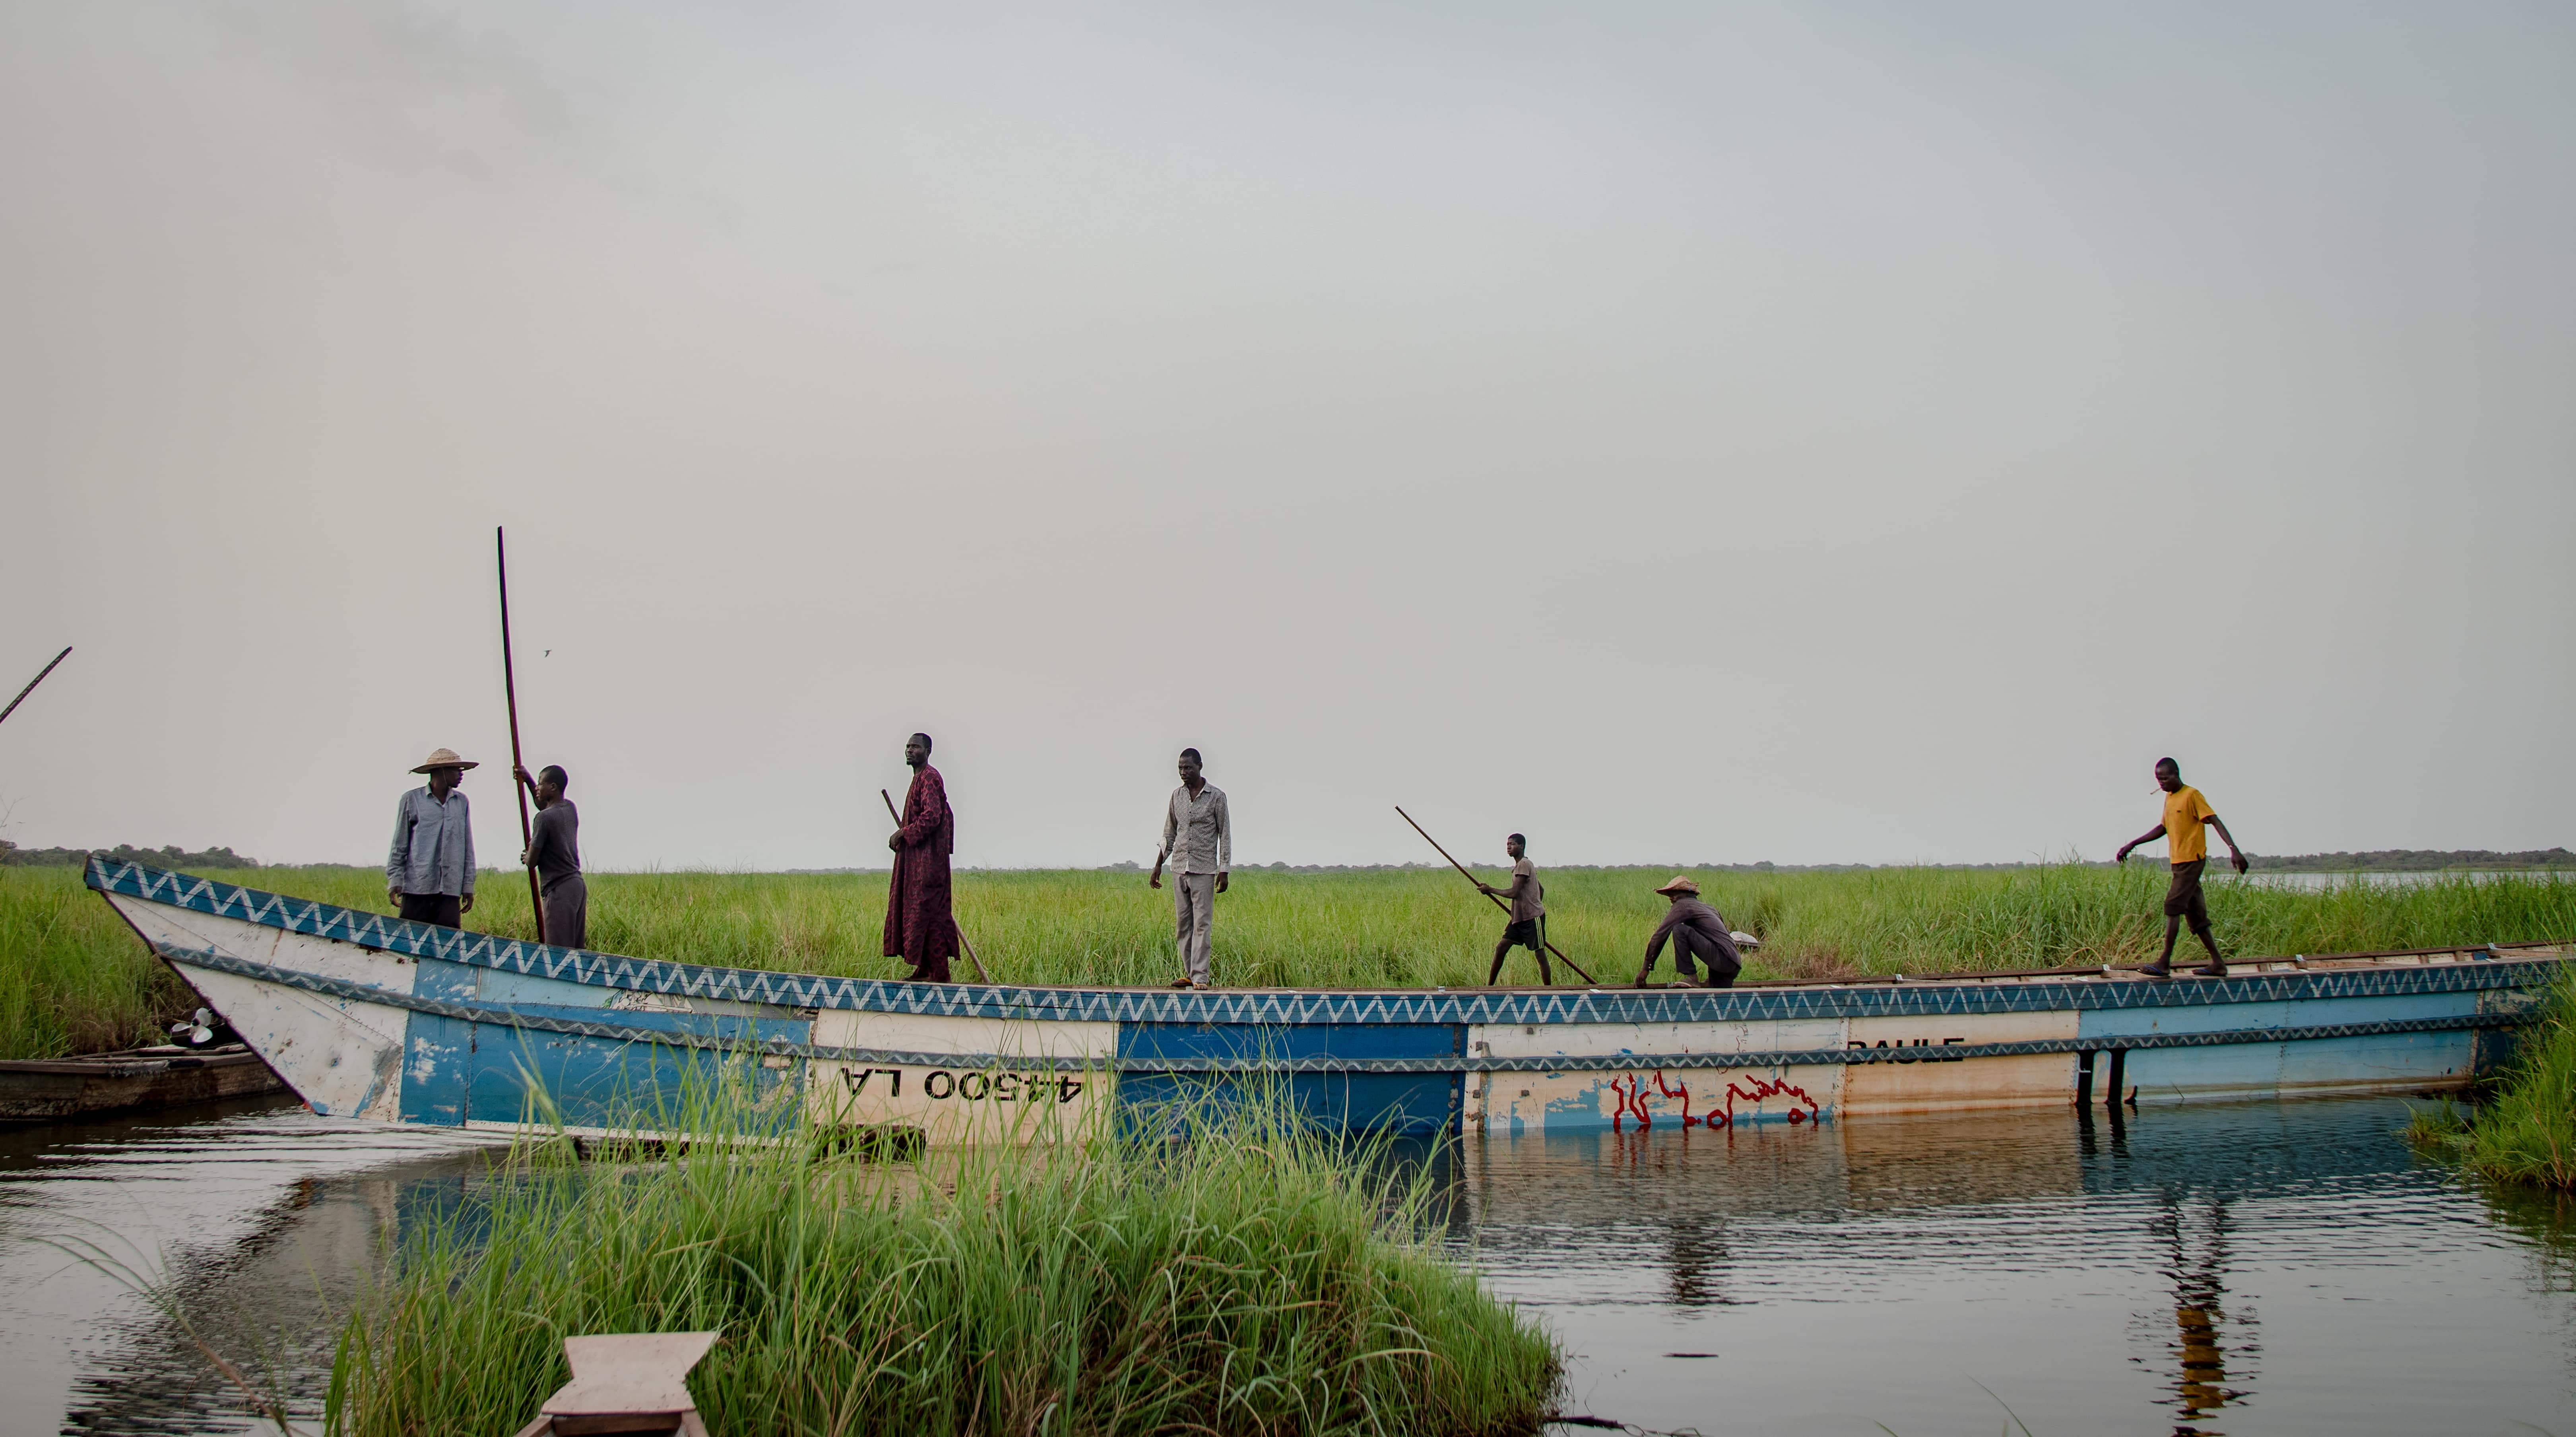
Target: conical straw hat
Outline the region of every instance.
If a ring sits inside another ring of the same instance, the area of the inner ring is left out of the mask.
[[[466,769],[478,766],[477,762],[464,759],[452,750],[443,747],[434,750],[422,763],[410,771],[419,774],[426,774],[435,769],[443,767]]]
[[[1671,881],[1653,891],[1660,893],[1685,893],[1696,895],[1701,891],[1695,881],[1686,876],[1676,875]]]

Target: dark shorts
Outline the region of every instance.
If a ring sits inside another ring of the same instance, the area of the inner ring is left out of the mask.
[[[1540,919],[1526,919],[1508,922],[1502,941],[1505,947],[1526,947],[1534,951],[1543,951],[1544,942]]]
[[[2206,929],[2211,925],[2201,879],[2208,860],[2203,859],[2172,865],[2170,887],[2162,908],[2165,916],[2185,918],[2195,933]]]
[[[400,917],[405,920],[458,929],[461,921],[461,901],[458,895],[404,893],[401,898]]]
[[[586,947],[586,882],[580,873],[572,873],[543,888],[542,896],[546,941],[551,945],[579,948]]]

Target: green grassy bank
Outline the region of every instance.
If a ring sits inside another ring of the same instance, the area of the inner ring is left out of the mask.
[[[2546,1019],[2521,1031],[2514,1058],[2468,1115],[2447,1104],[2436,1110],[2419,1111],[2407,1134],[2418,1146],[2454,1159],[2481,1176],[2513,1183],[2576,1191],[2576,977],[2563,979],[2550,998]]]
[[[711,1431],[816,1434],[1279,1432],[1442,1436],[1533,1432],[1557,1393],[1560,1354],[1534,1321],[1495,1301],[1424,1240],[1436,1193],[1423,1173],[1332,1143],[1258,1110],[1233,1112],[1178,1144],[1135,1139],[933,1151],[910,1163],[859,1163],[801,1141],[759,1149],[696,1142],[666,1157],[627,1166],[542,1159],[498,1173],[444,1219],[407,1231],[396,1274],[350,1318],[333,1371],[327,1430],[350,1437],[517,1430],[568,1375],[560,1350],[565,1334],[723,1329],[724,1337],[690,1380]]]
[[[85,889],[76,869],[0,867],[0,1059],[44,1058],[161,1041],[167,1024],[196,1005],[192,994],[141,943],[130,928],[100,898]]]
[[[2161,945],[2164,866],[2151,861],[2114,869],[2069,865],[2006,870],[1896,869],[1781,874],[1697,873],[1707,896],[1737,926],[1765,939],[1746,976],[1805,978],[2144,961]],[[1299,874],[1241,873],[1220,903],[1215,939],[1218,980],[1226,985],[1463,986],[1481,983],[1502,916],[1452,872],[1422,870]],[[878,954],[886,886],[884,876],[610,872],[592,876],[590,947],[642,956],[842,975],[895,976],[902,967]],[[0,867],[0,1056],[39,1056],[138,1041],[187,1000],[73,869]],[[2213,918],[2230,953],[2267,954],[2576,938],[2576,878],[2546,873],[2408,884],[2358,883],[2317,890],[2225,878],[2210,883]],[[1000,980],[1048,983],[1158,984],[1175,976],[1169,892],[1149,891],[1141,875],[1096,871],[962,872],[956,885],[958,920]],[[1552,938],[1603,982],[1628,982],[1665,901],[1651,891],[1670,870],[1544,870]],[[273,891],[383,911],[381,876],[363,869],[265,868],[208,875]],[[471,927],[533,937],[525,883],[516,874],[485,874]],[[1506,972],[1508,981],[1535,982],[1535,966],[1521,953]]]

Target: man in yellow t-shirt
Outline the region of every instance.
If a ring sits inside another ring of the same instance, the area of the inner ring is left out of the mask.
[[[2240,875],[2248,870],[2249,864],[2225,825],[2199,791],[2182,783],[2177,762],[2169,756],[2158,761],[2154,771],[2158,786],[2167,794],[2162,823],[2120,847],[2115,861],[2124,862],[2131,850],[2160,836],[2167,838],[2172,877],[2164,908],[2167,923],[2162,957],[2141,971],[2150,977],[2170,978],[2172,956],[2181,923],[2188,918],[2194,933],[2209,951],[2211,963],[2195,971],[2203,976],[2226,977],[2227,967],[2214,938],[2201,882],[2207,855],[2204,825],[2215,827],[2228,846],[2234,868]]]

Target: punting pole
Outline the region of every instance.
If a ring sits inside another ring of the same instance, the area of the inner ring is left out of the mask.
[[[1481,892],[1482,884],[1452,856],[1398,805],[1396,809],[1400,816],[1422,836],[1470,882],[1478,884]],[[1594,978],[1554,945],[1552,941],[1543,940],[1548,951],[1574,971],[1588,983],[1597,985],[1599,980]],[[1488,893],[1487,897],[1508,913],[1509,908],[1498,896]]]
[[[532,827],[526,787],[516,776],[524,770],[515,705],[515,690],[507,599],[506,556],[504,531],[496,525],[496,561],[499,577],[500,612],[505,676],[505,689],[513,764],[512,786],[517,798],[523,838],[523,857],[532,847]],[[538,942],[545,943],[546,937],[541,888],[536,867],[531,862],[527,870]]]
[[[978,974],[979,980],[988,984],[993,982],[961,927],[955,924],[952,911],[952,926]],[[880,794],[899,830],[902,825],[900,814],[890,797],[890,791],[881,788]]]
[[[72,652],[71,646],[67,646],[34,677],[4,709],[0,709],[0,721],[4,721],[32,691],[40,683]]]

